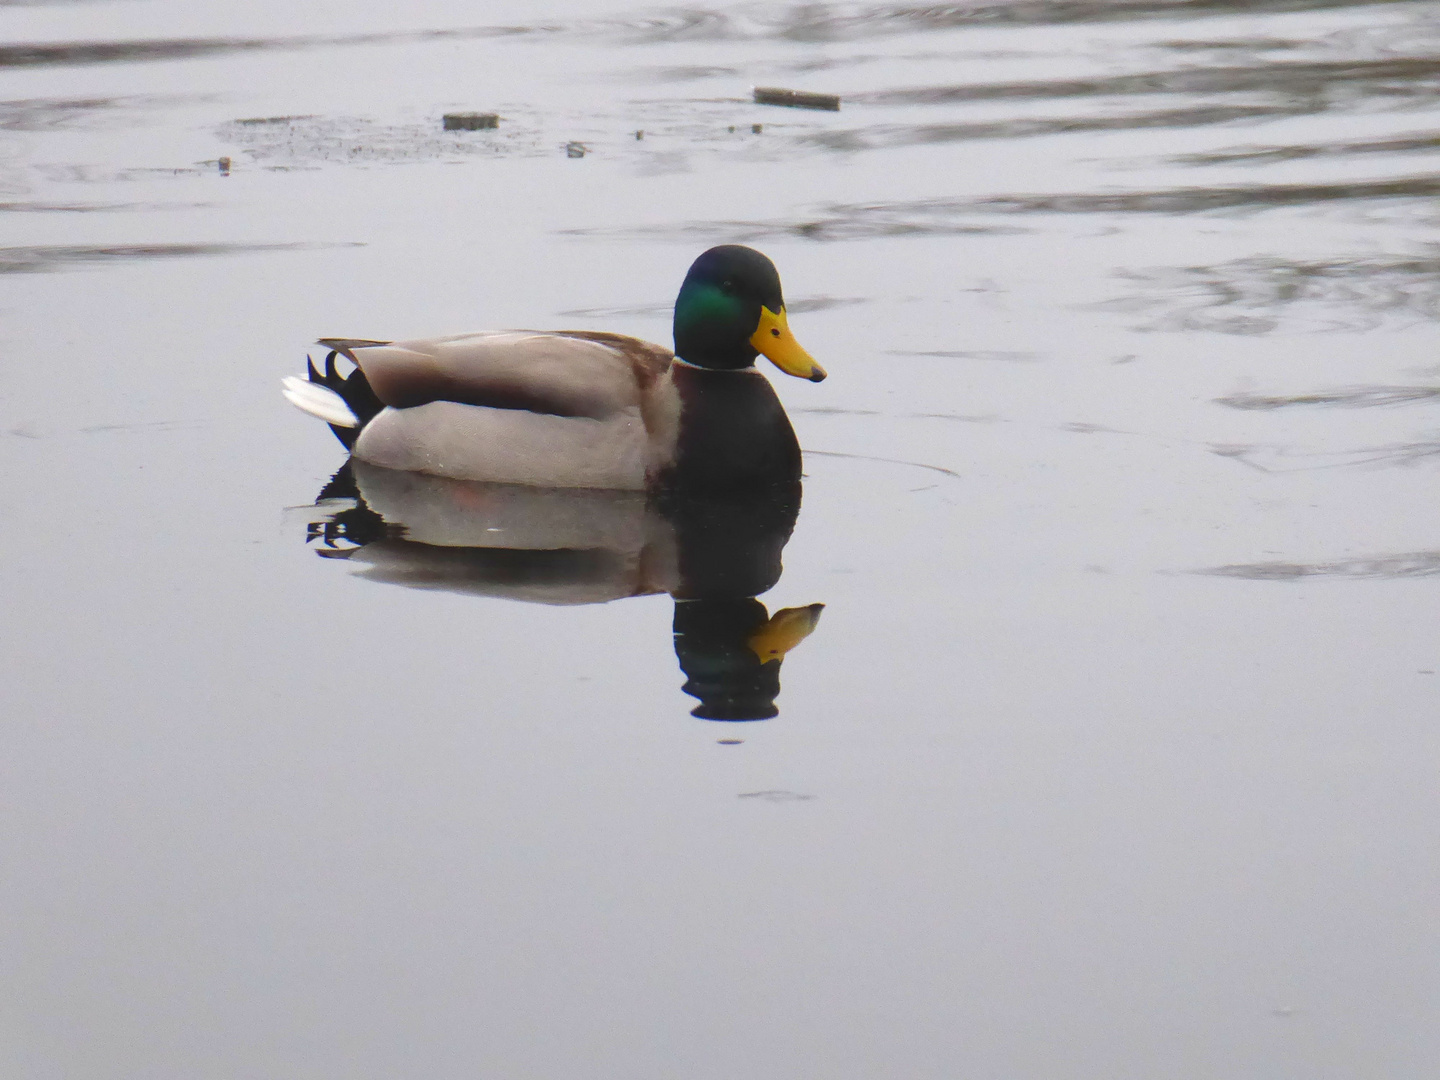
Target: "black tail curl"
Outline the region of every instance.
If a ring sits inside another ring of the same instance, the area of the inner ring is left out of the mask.
[[[307,543],[319,541],[314,550],[322,557],[340,559],[347,558],[360,547],[385,539],[397,539],[403,536],[403,526],[389,524],[365,503],[353,476],[353,461],[349,458],[322,489],[314,503],[319,506],[338,501],[350,501],[355,504],[348,508],[335,510],[323,520],[309,523],[307,527]]]
[[[370,386],[362,370],[348,352],[343,354],[355,366],[348,376],[341,376],[336,367],[336,357],[341,354],[339,350],[331,350],[325,360],[324,373],[318,371],[311,358],[307,354],[307,373],[309,382],[323,386],[339,395],[355,415],[359,423],[353,428],[328,425],[337,438],[347,450],[351,450],[362,428],[385,407]]]

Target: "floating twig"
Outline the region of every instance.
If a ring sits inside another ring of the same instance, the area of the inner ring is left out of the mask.
[[[498,128],[499,116],[493,113],[448,113],[443,115],[443,129],[448,131],[453,130],[471,130],[494,129]]]
[[[823,94],[769,87],[754,87],[753,92],[754,103],[771,105],[832,111],[840,111],[840,99],[838,95]]]

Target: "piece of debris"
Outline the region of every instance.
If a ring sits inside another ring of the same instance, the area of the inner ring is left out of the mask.
[[[840,111],[840,99],[838,95],[821,94],[780,88],[756,87],[752,89],[754,103],[762,104],[833,111]]]
[[[566,154],[568,158],[583,158],[586,154],[588,148],[583,144],[577,141],[571,141],[565,145]]]
[[[448,131],[453,130],[471,130],[494,129],[498,128],[499,116],[493,113],[448,113],[443,115],[443,129]]]
[[[733,124],[727,127],[727,132],[732,134],[736,132],[736,128]]]
[[[247,126],[290,124],[298,121],[317,120],[318,116],[312,115],[295,115],[264,117],[243,118],[235,120],[235,124]]]
[[[763,129],[763,125],[759,123],[753,123],[751,127],[752,134],[761,134]]]
[[[811,795],[787,790],[772,789],[742,793],[737,796],[741,799],[759,799],[764,801],[777,803],[782,802],[809,801],[815,798]]]
[[[229,177],[231,170],[231,158],[228,156],[223,156],[218,159],[218,163],[219,172],[222,177]]]
[[[643,130],[637,130],[635,133],[635,139],[638,141],[643,140],[645,134]]]

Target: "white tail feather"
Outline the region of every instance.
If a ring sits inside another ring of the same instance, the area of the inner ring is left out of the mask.
[[[359,426],[360,421],[341,396],[328,388],[298,376],[289,376],[282,380],[283,392],[286,399],[304,412],[338,427],[354,428]]]

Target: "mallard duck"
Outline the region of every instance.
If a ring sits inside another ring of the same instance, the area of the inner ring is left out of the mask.
[[[379,466],[452,478],[551,487],[646,491],[739,492],[799,481],[801,454],[793,429],[769,382],[753,365],[762,354],[788,374],[818,382],[827,374],[798,344],[788,326],[780,279],[771,259],[748,247],[729,245],[708,249],[690,266],[674,307],[674,351],[629,336],[591,331],[495,331],[399,342],[323,338],[319,343],[331,349],[322,374],[311,362],[307,376],[284,379],[284,396],[304,411],[326,421],[356,458]],[[356,365],[345,378],[334,367],[337,353]]]

